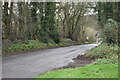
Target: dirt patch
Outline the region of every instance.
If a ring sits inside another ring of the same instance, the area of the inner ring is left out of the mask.
[[[75,58],[73,58],[74,62],[72,62],[65,66],[54,69],[55,70],[60,69],[73,68],[78,67],[82,67],[87,65],[90,64],[95,61],[95,59],[87,58],[86,59],[85,55],[80,55]]]
[[[86,58],[85,55],[79,55],[75,58],[73,58],[74,62],[70,62],[68,65],[61,67],[56,68],[51,71],[62,69],[73,68],[79,67],[83,67],[94,62],[95,60],[96,59]],[[43,74],[48,73],[46,72],[39,75],[45,75]]]

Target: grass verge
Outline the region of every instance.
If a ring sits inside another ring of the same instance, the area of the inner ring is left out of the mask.
[[[118,65],[116,64],[109,64],[95,65],[91,64],[93,65],[89,65],[85,67],[72,68],[68,69],[63,69],[49,72],[43,75],[42,75],[35,78],[118,78]]]
[[[4,56],[9,55],[18,54],[26,52],[29,52],[37,50],[41,50],[51,48],[63,47],[68,46],[80,44],[82,44],[77,42],[67,43],[58,43],[60,44],[52,43],[42,43],[34,41],[30,41],[29,43],[25,44],[14,44],[5,49],[3,53]]]

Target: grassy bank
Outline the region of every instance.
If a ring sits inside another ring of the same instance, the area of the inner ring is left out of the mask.
[[[8,55],[16,53],[15,54],[19,53],[18,54],[22,52],[23,53],[24,52],[28,52],[26,51],[30,52],[28,51],[40,50],[52,48],[63,47],[68,46],[82,44],[78,42],[62,42],[58,44],[54,43],[42,43],[35,41],[29,41],[29,43],[25,44],[15,44],[11,45],[7,48],[5,49],[3,55],[7,55],[10,54]]]
[[[111,64],[112,63],[113,64],[118,63],[118,53],[119,47],[116,45],[112,45],[108,46],[107,44],[102,44],[92,50],[86,53],[85,56],[85,57],[89,57],[97,60],[96,61],[94,64]]]
[[[94,59],[97,60],[93,63],[84,67],[72,68],[68,69],[64,69],[53,71],[47,72],[47,73],[37,77],[35,78],[118,78],[118,54],[117,56],[118,52],[118,46],[114,45],[113,47],[113,45],[109,46],[106,44],[101,44],[101,45],[86,53],[85,57],[89,57]]]

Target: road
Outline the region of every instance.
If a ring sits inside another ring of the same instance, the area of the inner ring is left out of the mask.
[[[41,74],[51,70],[55,68],[64,66],[68,64],[68,63],[73,61],[72,59],[78,56],[79,55],[84,55],[85,52],[95,47],[96,46],[98,45],[96,44],[83,44],[85,45],[80,45],[65,47],[58,48],[52,49],[50,49],[39,51],[23,54],[16,55],[7,57],[3,57],[2,62],[3,62],[2,67],[2,77],[5,78],[33,78]]]

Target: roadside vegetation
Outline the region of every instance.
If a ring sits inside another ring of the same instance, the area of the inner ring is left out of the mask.
[[[72,45],[81,43],[83,44],[86,42],[96,42],[97,37],[95,36],[97,31],[98,31],[98,27],[97,25],[94,29],[92,26],[97,24],[96,15],[91,15],[93,16],[88,15],[84,16],[85,14],[89,13],[89,8],[93,9],[94,4],[92,3],[73,3],[65,2],[67,3],[61,2],[57,2],[59,3],[53,2],[8,2],[3,2],[2,7],[2,13],[3,17],[2,24],[2,47],[3,55],[7,53],[6,52],[9,54],[11,54],[11,52],[25,51],[33,49],[42,49],[55,47]],[[63,39],[67,40],[68,41],[64,43],[60,40]],[[89,40],[86,40],[86,37],[89,37]],[[90,23],[85,25],[86,22],[90,22]],[[91,18],[94,21],[92,23]],[[93,34],[89,35],[87,35],[91,33]],[[71,42],[69,44],[69,41],[73,41]],[[94,23],[93,23],[95,20],[96,22]],[[89,18],[88,20],[86,19]]]
[[[106,44],[102,44],[92,50],[86,53],[85,56],[86,57],[87,57],[97,60],[93,63],[96,64],[114,64],[118,63],[118,53],[119,55],[118,51],[119,49],[118,45],[113,45],[115,46],[111,45],[109,46]]]
[[[73,45],[77,44],[94,43],[98,42],[97,43],[101,42],[102,44],[90,51],[85,54],[85,57],[87,57],[95,60],[95,62],[87,66],[83,67],[76,68],[70,69],[65,69],[49,72],[36,78],[91,78],[116,78],[118,73],[118,55],[119,49],[118,45],[120,42],[120,32],[118,32],[118,30],[120,23],[120,11],[119,13],[120,3],[118,2],[86,2],[54,2],[3,2],[2,5],[2,17],[3,15],[2,24],[2,49],[3,55],[15,53],[22,51],[26,51],[38,49],[54,48],[59,47]]]
[[[14,44],[10,46],[7,48],[5,48],[7,49],[3,51],[5,51],[4,55],[7,55],[5,54],[12,52],[10,53],[14,52],[15,53],[21,51],[28,51],[32,49],[32,50],[39,49],[39,50],[42,49],[47,49],[52,48],[63,47],[68,46],[82,44],[80,43],[71,41],[73,40],[68,40],[66,39],[62,41],[58,44],[54,43],[55,42],[47,43],[41,43],[43,42],[39,43],[41,42],[34,40],[29,40],[28,43],[24,44]]]
[[[120,20],[119,22],[118,16],[120,16],[119,13],[118,9],[119,7],[117,2],[107,2],[105,3],[99,2],[95,5],[97,5],[96,9],[98,13],[97,15],[98,17],[98,23],[100,26],[99,32],[97,34],[99,35],[98,39],[102,41],[102,44],[92,50],[87,52],[85,55],[86,58],[90,58],[96,61],[93,62],[93,63],[83,67],[73,68],[68,69],[64,69],[53,71],[47,72],[47,73],[37,77],[35,78],[118,78],[118,59],[119,49],[118,45],[120,41],[119,40],[120,35],[118,31],[118,27]]]
[[[102,44],[92,50],[87,52],[85,55],[85,57],[88,57],[96,60],[91,64],[88,65],[84,67],[80,67],[67,69],[63,69],[54,71],[47,72],[47,73],[37,77],[35,78],[118,78],[118,48],[120,48],[116,45],[117,46],[109,46],[106,44]]]
[[[72,68],[68,69],[63,69],[55,71],[49,72],[43,75],[36,77],[36,79],[39,78],[117,78],[118,76],[118,65],[114,64],[105,64],[101,65],[89,65],[85,67]]]

